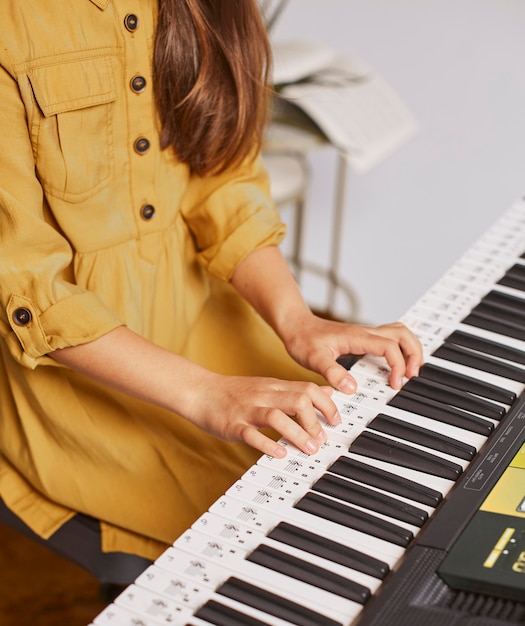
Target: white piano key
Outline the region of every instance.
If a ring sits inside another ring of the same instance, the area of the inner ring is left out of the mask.
[[[309,552],[272,539],[267,536],[273,527],[264,532],[255,530],[240,524],[235,524],[233,529],[231,522],[213,513],[207,512],[192,525],[192,529],[203,534],[218,539],[248,552],[263,544],[272,546],[310,562],[329,569],[362,584],[375,592],[380,584],[380,580],[349,567],[344,566],[317,556]],[[325,535],[321,536],[326,539]]]
[[[191,527],[195,531],[215,537],[234,546],[248,551],[253,549],[259,545],[269,531],[273,529],[273,526],[268,526],[263,529],[256,528],[236,522],[230,520],[215,513],[208,511],[196,520]]]
[[[367,484],[356,479],[339,476],[339,474],[335,474],[343,479],[348,481],[348,482],[362,485],[366,487],[372,491],[388,496],[395,499],[400,502],[403,502],[418,508],[426,512],[429,517],[434,514],[435,508],[429,505],[424,504],[406,497],[399,495],[387,490],[378,488]],[[330,469],[327,470],[330,472]]]
[[[358,385],[358,390],[363,393],[372,394],[384,403],[393,397],[398,391],[394,389],[387,383],[389,382],[380,376],[374,376],[361,373],[358,367],[352,369],[352,374],[355,378]]]
[[[367,588],[373,593],[377,592],[381,584],[379,579],[356,570],[325,559],[316,555],[281,542],[265,537],[262,544],[267,545],[295,557],[306,561],[321,568],[325,569],[346,578]]]
[[[374,517],[388,522],[397,526],[405,529],[411,532],[414,537],[418,534],[420,529],[418,527],[401,520],[396,519],[374,510],[352,503],[346,503],[353,508],[369,514]],[[344,500],[327,495],[323,494],[327,498],[331,500],[337,501],[345,503]]]
[[[467,334],[478,338],[492,341],[503,346],[512,348],[521,351],[525,351],[525,342],[476,327],[472,327],[462,323],[453,327],[433,322],[415,314],[411,313],[403,318],[404,323],[415,333],[425,346],[426,358],[428,358],[433,351],[442,345],[449,335],[454,331],[462,331]],[[496,360],[524,369],[524,366],[514,361],[499,358],[486,353],[487,355]],[[500,386],[504,386],[503,381],[507,379],[498,377]]]
[[[451,490],[456,482],[436,476],[429,475],[425,473],[375,459],[350,452],[346,456],[361,462],[383,470],[403,477],[418,483],[423,484],[439,492],[444,496]]]
[[[487,439],[485,436],[450,425],[440,421],[413,413],[391,406],[384,406],[382,412],[386,415],[396,418],[408,423],[417,425],[427,429],[447,436],[457,441],[474,446],[478,451]]]
[[[242,480],[258,486],[271,489],[271,484],[273,481],[273,477],[270,472],[268,475],[262,472],[256,472],[248,471],[243,475]],[[382,490],[369,487],[371,490],[393,497],[399,501],[405,502],[424,510],[430,515],[434,512],[433,508],[408,499]],[[370,513],[397,525],[405,527],[412,531],[414,535],[418,532],[417,528],[411,525],[389,517],[381,515],[375,511],[363,509]],[[292,493],[285,493],[296,501],[300,497],[306,493],[309,485],[304,484],[297,484],[297,489]],[[351,505],[356,508],[360,508],[355,505]],[[276,491],[281,492],[278,488]],[[329,472],[329,468],[326,470]]]
[[[378,413],[383,412],[391,408],[376,395],[372,395],[362,391],[358,391],[350,396],[346,396],[340,392],[336,391],[333,396],[334,401],[338,406],[344,402],[348,406],[359,407],[360,411],[368,410],[368,415],[370,418],[368,421],[368,425]],[[353,439],[359,434],[359,430],[352,431]],[[466,435],[468,442],[470,439],[470,435]],[[489,420],[493,423],[498,423],[494,420]],[[475,377],[477,374],[470,374]],[[417,414],[413,414],[415,419]],[[417,419],[414,423],[418,423]],[[342,437],[341,441],[345,441]],[[445,365],[442,366],[446,369]]]
[[[381,583],[378,579],[326,560],[315,555],[280,542],[273,540],[262,534],[258,537],[259,541],[255,545],[238,547],[238,544],[234,544],[223,538],[209,533],[212,527],[208,526],[200,532],[193,527],[187,531],[174,543],[175,547],[194,555],[220,562],[223,558],[230,559],[234,557],[244,559],[256,548],[262,545],[266,545],[316,566],[320,567],[367,587],[372,591],[376,591]],[[210,543],[213,547],[210,550]]]
[[[220,563],[216,563],[209,559],[194,556],[191,552],[186,552],[173,546],[157,559],[156,563],[159,567],[180,572],[187,576],[194,572],[198,581],[209,584],[210,588],[217,590],[227,579],[233,576],[276,595],[281,596],[342,623],[348,623],[360,613],[362,607],[357,603],[290,577],[248,561],[224,555]]]
[[[346,446],[337,441],[329,441],[321,446],[319,451],[313,455],[307,455],[285,440],[281,438],[280,442],[287,450],[287,456],[281,459],[265,455],[259,458],[257,464],[272,470],[277,474],[294,477],[303,481],[311,483],[322,474],[327,466],[340,456],[346,450]]]
[[[430,364],[434,364],[445,369],[478,379],[483,382],[501,387],[518,395],[522,393],[525,388],[525,384],[505,378],[496,375],[482,370],[473,368],[437,357],[433,356],[428,356],[425,361]],[[515,365],[512,363],[499,359],[500,361]],[[498,422],[493,420],[495,424]]]
[[[269,626],[297,626],[289,621],[284,620],[254,608],[230,598],[215,593],[210,596],[210,601],[215,601],[225,606],[256,619]],[[215,626],[210,622],[193,616],[191,620],[187,626]]]
[[[354,423],[342,416],[341,423],[335,426],[328,424],[323,420],[321,420],[322,425],[327,435],[329,442],[337,442],[343,444],[346,448],[358,435],[364,429],[365,425],[360,423]]]
[[[362,509],[375,516],[408,529],[415,535],[419,529],[411,524],[394,519],[372,510],[364,509],[356,505],[352,504],[353,507]],[[255,477],[248,472],[248,473],[243,476],[242,480],[252,483],[256,487],[261,487],[266,488],[267,486],[253,479]],[[293,498],[296,502],[307,490],[306,488],[301,492],[297,492]],[[417,503],[412,503],[416,506],[423,508]],[[397,499],[406,501],[407,499],[399,498]],[[332,499],[336,499],[329,496]]]
[[[245,480],[273,490],[284,495],[295,499],[303,495],[312,483],[311,481],[302,480],[299,478],[293,478],[280,473],[276,473],[274,470],[261,465],[254,465],[241,476],[241,480]]]
[[[135,581],[135,585],[149,590],[167,598],[182,607],[185,607],[193,610],[204,603],[208,599],[210,592],[209,587],[197,585],[195,581],[176,573],[167,571],[153,564],[140,574]]]
[[[376,416],[377,412],[375,408],[366,407],[351,401],[351,396],[343,394],[334,394],[332,398],[338,409],[340,415],[343,422],[351,424],[357,427],[365,427]]]
[[[371,355],[364,355],[351,367],[352,373],[355,374],[361,373],[366,376],[370,376],[378,378],[388,385],[388,381],[390,372],[390,368],[385,358],[383,357]]]
[[[115,600],[115,604],[136,613],[145,618],[150,619],[159,624],[167,626],[184,626],[191,616],[193,611],[187,608],[182,607],[161,595],[134,584],[132,584],[123,591]]]
[[[388,542],[318,517],[291,507],[285,509],[279,513],[269,507],[247,503],[240,499],[225,495],[220,498],[210,507],[210,511],[226,518],[267,533],[281,521],[287,521],[295,525],[371,555],[393,567],[397,561],[405,553],[403,548]]]
[[[114,603],[107,606],[100,614],[95,617],[94,622],[94,626],[158,626],[164,622],[158,621],[127,609]],[[183,626],[184,622],[174,622],[175,626]]]
[[[438,451],[432,449],[415,443],[406,441],[399,437],[394,436],[384,433],[377,433],[382,437],[386,439],[398,442],[408,446],[417,450],[421,450],[428,453],[433,455],[441,459],[460,465],[463,470],[471,463],[469,461]]]

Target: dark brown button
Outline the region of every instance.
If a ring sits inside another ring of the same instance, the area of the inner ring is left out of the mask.
[[[143,137],[139,137],[134,143],[134,149],[136,153],[142,155],[146,153],[149,149],[150,147],[150,143],[148,139]]]
[[[139,26],[139,21],[138,17],[134,14],[127,14],[124,19],[124,24],[126,28],[129,32],[133,32],[137,30]]]
[[[23,308],[17,308],[13,314],[13,320],[16,325],[21,326],[25,326],[30,323],[32,319],[32,315],[29,309]]]
[[[155,209],[153,205],[149,204],[147,204],[141,207],[141,215],[143,219],[148,220],[152,219],[155,213]]]
[[[131,79],[130,84],[131,90],[136,93],[140,93],[143,92],[146,86],[146,80],[143,76],[137,75]]]

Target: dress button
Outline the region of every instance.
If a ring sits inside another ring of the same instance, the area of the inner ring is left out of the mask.
[[[155,213],[155,209],[153,205],[149,204],[145,204],[147,205],[142,206],[140,212],[143,219],[148,220],[152,219]]]
[[[13,314],[13,320],[16,325],[21,326],[25,326],[30,323],[32,319],[32,315],[29,309],[23,308],[17,308]]]
[[[130,83],[130,87],[132,91],[136,93],[140,93],[144,91],[146,86],[146,80],[143,76],[137,75],[131,79]]]
[[[134,14],[127,14],[124,19],[124,24],[126,28],[129,32],[134,32],[139,26],[139,21],[138,17]]]
[[[148,139],[143,137],[140,137],[134,141],[134,149],[136,153],[142,155],[146,153],[149,149],[150,147],[150,143]]]

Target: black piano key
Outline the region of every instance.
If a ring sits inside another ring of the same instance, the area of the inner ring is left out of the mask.
[[[525,383],[525,370],[492,358],[455,344],[451,343],[447,340],[433,352],[434,356],[476,369],[490,373],[508,379],[516,381],[521,383]]]
[[[510,275],[505,275],[496,283],[521,291],[525,291],[525,284],[520,278]]]
[[[311,585],[360,604],[365,604],[371,594],[368,588],[336,573],[263,544],[257,547],[247,556],[247,560],[292,578]]]
[[[498,285],[503,285],[506,287],[510,287],[519,291],[525,291],[525,283],[519,277],[509,274],[504,276],[498,281]]]
[[[513,329],[519,333],[525,333],[525,320],[522,314],[517,313],[507,310],[505,310],[498,306],[489,302],[483,300],[473,308],[471,313],[488,320],[492,320],[511,329]]]
[[[389,492],[435,508],[441,502],[443,494],[429,487],[367,464],[348,457],[340,457],[327,469],[331,473],[353,479],[360,482]]]
[[[473,311],[462,320],[462,323],[486,330],[502,335],[520,340],[525,342],[525,329],[520,325],[509,322],[505,320],[499,319],[493,315],[482,310]]]
[[[484,296],[483,295],[482,301],[502,311],[509,312],[519,316],[525,319],[525,299],[523,298],[496,291],[491,291]]]
[[[303,529],[286,522],[281,522],[266,535],[274,540],[296,548],[338,564],[382,580],[389,571],[389,565],[380,560],[318,534]]]
[[[480,352],[490,356],[496,357],[520,364],[525,366],[525,351],[520,350],[503,344],[462,331],[456,330],[451,333],[446,339],[447,342]]]
[[[423,379],[419,377],[413,377],[404,385],[404,389],[408,392],[435,400],[477,414],[481,416],[499,421],[503,418],[506,412],[506,408],[468,393],[450,387],[434,381]]]
[[[445,405],[437,401],[410,393],[402,389],[388,403],[390,406],[433,419],[468,431],[487,436],[493,431],[494,427],[493,423],[483,418],[468,413],[459,409]]]
[[[289,622],[298,626],[343,626],[341,623],[290,600],[234,577],[231,577],[217,589],[217,593],[251,607]]]
[[[463,374],[451,371],[435,365],[426,363],[419,370],[419,377],[448,385],[457,389],[461,389],[488,399],[505,404],[510,405],[516,400],[516,394],[512,391],[507,390],[495,385],[490,384]]]
[[[350,452],[373,458],[450,480],[456,481],[463,471],[461,466],[448,460],[427,452],[370,432],[362,432],[353,442],[350,447]]]
[[[309,492],[293,505],[298,509],[309,513],[313,515],[361,532],[367,535],[376,537],[399,546],[406,547],[413,538],[412,532],[388,521],[312,492]]]
[[[459,458],[466,460],[472,460],[477,451],[475,447],[442,434],[438,432],[429,430],[420,426],[380,413],[372,421],[368,426],[369,429],[393,436]]]
[[[494,319],[520,330],[525,330],[525,320],[522,312],[519,313],[502,307],[498,303],[494,303],[484,299],[472,309],[472,312]]]
[[[525,276],[524,267],[519,264],[515,264],[505,272],[505,275],[501,279],[497,281],[497,284],[501,284],[521,291],[525,291]]]
[[[217,626],[267,626],[267,622],[263,622],[220,603],[215,600],[209,600],[195,612],[195,617],[199,618]]]
[[[312,485],[311,490],[342,500],[346,502],[416,526],[421,527],[428,518],[427,512],[401,500],[397,499],[364,486],[349,481],[335,475],[325,474]]]

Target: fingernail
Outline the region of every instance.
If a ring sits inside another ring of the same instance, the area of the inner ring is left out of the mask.
[[[319,445],[315,442],[312,440],[308,440],[306,443],[306,448],[309,453],[314,453],[318,451],[319,447]]]
[[[271,456],[275,458],[283,458],[285,457],[287,453],[285,449],[282,446],[276,445]]]
[[[321,443],[325,443],[327,440],[327,436],[325,431],[323,430],[322,429],[318,435],[317,434],[317,438]]]
[[[347,377],[342,381],[339,388],[342,392],[347,394],[351,394],[355,393],[356,389],[356,386],[353,380]]]

